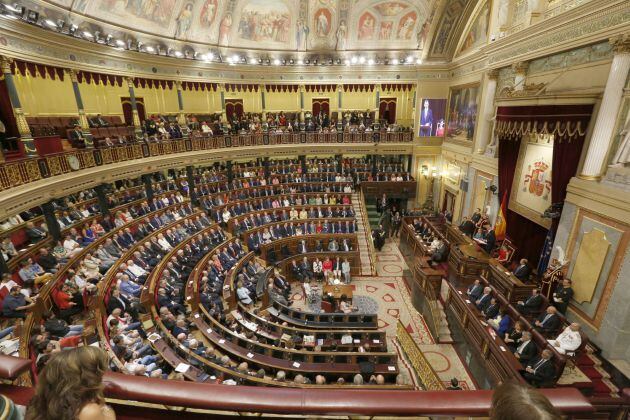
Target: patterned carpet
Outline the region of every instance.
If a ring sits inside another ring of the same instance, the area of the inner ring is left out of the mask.
[[[397,244],[388,240],[382,251],[377,253],[377,276],[371,277],[354,277],[351,284],[353,288],[353,304],[357,305],[361,311],[379,313],[379,328],[387,333],[390,351],[400,351],[395,339],[398,318],[420,347],[442,381],[447,384],[453,376],[460,380],[464,389],[475,389],[475,385],[454,348],[449,344],[436,344],[428,329],[423,318],[412,306],[408,289],[402,277],[402,272],[406,269],[406,265],[398,250]],[[295,285],[293,291],[294,307],[309,310],[314,310],[319,306],[319,300],[311,306],[304,301],[303,294],[300,286]],[[404,359],[400,358],[399,369],[410,377],[408,368]]]

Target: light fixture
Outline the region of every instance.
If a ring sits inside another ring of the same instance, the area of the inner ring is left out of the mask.
[[[117,46],[122,47],[126,46],[125,45],[125,42],[123,40],[117,39],[115,42]]]
[[[354,64],[356,64],[358,62],[358,58],[357,56],[353,56],[351,59],[351,63]]]
[[[374,59],[372,58],[371,57],[368,61],[368,65],[374,65],[375,63]]]
[[[347,67],[348,66],[350,65],[350,60],[346,58],[344,61],[344,63]]]
[[[413,62],[413,56],[407,56],[406,61],[406,62],[410,64],[411,63]]]
[[[205,56],[205,60],[208,61],[212,61],[214,58],[214,54],[212,52],[208,52]]]
[[[88,31],[83,31],[82,33],[84,37],[88,38],[92,38],[94,37],[93,34]]]
[[[68,30],[68,32],[70,35],[74,35],[76,32],[78,28],[78,26],[74,24],[71,24]]]
[[[150,46],[146,46],[146,48],[145,48],[147,52],[152,53],[155,51],[154,47]]]
[[[5,4],[4,7],[8,10],[12,12],[20,14],[23,13],[23,8],[20,6],[15,7],[15,6],[7,4]]]
[[[416,60],[416,64],[418,64],[418,65],[422,63],[422,58],[417,58]]]
[[[303,65],[304,63],[302,59],[298,59],[297,61],[297,65]]]
[[[310,60],[309,59],[305,59],[304,62],[306,65],[310,64]]]
[[[359,57],[359,62],[360,64],[364,64],[366,62],[366,58],[364,56],[360,56],[362,57]]]
[[[33,10],[28,10],[27,15],[27,21],[30,23],[35,23],[38,21],[39,17],[39,13]]]
[[[48,26],[52,28],[57,28],[57,24],[53,21],[49,19],[44,20],[44,22],[47,26]]]
[[[177,57],[181,57],[182,55],[183,54],[179,51],[174,51],[174,55]]]
[[[280,60],[276,58],[275,60],[274,58],[273,64],[277,66],[280,65]]]

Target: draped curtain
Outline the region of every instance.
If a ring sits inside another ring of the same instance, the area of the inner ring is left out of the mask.
[[[497,111],[497,127],[496,132],[499,139],[499,190],[498,199],[501,200],[505,191],[509,201],[521,143],[523,136],[545,133],[554,135],[554,148],[552,162],[552,203],[562,202],[566,196],[566,188],[570,180],[576,173],[592,111],[592,105],[559,105],[557,106],[499,107]],[[518,249],[519,258],[527,258],[533,266],[537,265],[548,230],[508,208],[506,212],[507,236]],[[559,220],[555,219],[551,229],[554,234]]]
[[[6,84],[6,82],[3,77],[0,81],[0,118],[5,125],[6,129],[6,137],[17,137],[18,133],[17,126],[10,99]]]

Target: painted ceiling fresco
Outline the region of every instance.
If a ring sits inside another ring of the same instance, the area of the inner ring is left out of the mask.
[[[99,24],[106,31],[134,32],[138,37],[171,39],[198,44],[259,50],[321,52],[330,51],[397,51],[424,50],[435,36],[449,38],[467,3],[474,0],[213,0],[25,0],[30,4],[47,7],[49,13],[69,20],[76,25]],[[439,21],[448,26],[446,31],[435,30]],[[440,17],[444,11],[450,14],[444,23],[444,16]]]

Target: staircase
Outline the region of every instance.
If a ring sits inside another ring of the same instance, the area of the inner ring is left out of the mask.
[[[371,261],[371,241],[370,232],[364,221],[368,216],[364,214],[365,210],[362,204],[362,198],[360,194],[355,192],[351,196],[352,203],[358,228],[357,232],[358,248],[360,255],[361,265],[360,272],[362,276],[369,276],[376,275],[376,272]]]
[[[380,214],[377,212],[376,205],[376,200],[374,199],[370,199],[369,202],[366,198],[365,208],[366,207],[368,219],[371,228],[374,228],[378,227],[379,222],[380,218]]]

